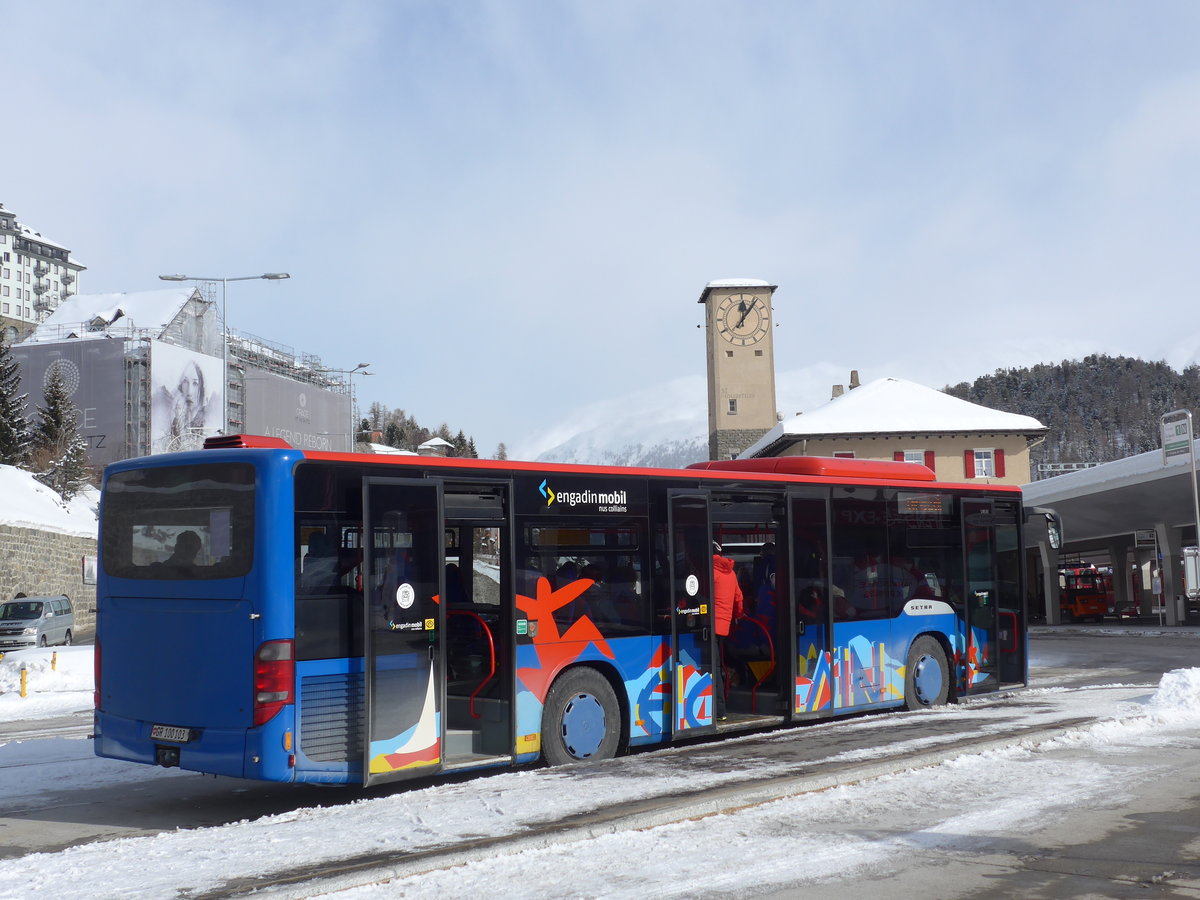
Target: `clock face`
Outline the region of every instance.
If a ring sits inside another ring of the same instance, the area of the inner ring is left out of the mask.
[[[769,311],[766,300],[762,297],[751,294],[735,294],[726,297],[720,301],[716,310],[715,323],[718,331],[724,339],[736,345],[746,346],[756,343],[766,336],[769,328]]]

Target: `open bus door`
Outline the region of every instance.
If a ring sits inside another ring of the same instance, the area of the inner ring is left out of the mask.
[[[999,684],[1017,684],[1026,681],[1027,650],[1025,644],[1026,626],[1025,598],[1021,589],[1023,560],[1020,545],[1021,516],[1019,507],[1011,501],[964,498],[962,502],[964,541],[967,571],[965,673],[965,689],[994,689]]]
[[[366,726],[363,766],[363,786],[440,771],[443,759],[442,709],[444,704],[441,660],[445,613],[443,606],[443,557],[442,494],[440,484],[421,480],[364,478],[365,647]]]
[[[791,489],[788,493],[790,544],[791,601],[793,605],[795,643],[788,653],[794,664],[791,709],[793,718],[802,718],[831,713],[835,687],[831,662],[833,626],[832,618],[835,599],[830,578],[828,490]],[[781,589],[780,596],[788,596]]]
[[[671,706],[673,718],[672,739],[715,733],[713,671],[716,642],[714,626],[712,533],[709,512],[709,499],[706,493],[672,492],[669,496],[669,543],[672,616],[673,701]]]

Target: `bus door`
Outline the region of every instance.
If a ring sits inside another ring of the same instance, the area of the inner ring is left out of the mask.
[[[672,618],[673,701],[671,706],[673,717],[672,740],[715,732],[713,671],[716,643],[714,630],[713,577],[713,544],[708,494],[673,492],[669,495],[670,571]]]
[[[791,489],[788,494],[790,560],[789,564],[794,642],[786,653],[781,652],[780,658],[795,661],[790,682],[792,686],[790,708],[794,719],[831,713],[834,687],[831,662],[833,598],[829,567],[829,516],[827,491],[819,489]],[[778,588],[781,597],[789,596],[781,584]]]
[[[443,588],[443,541],[441,484],[420,480],[364,478],[364,600],[366,732],[363,771],[363,786],[439,771],[443,761],[441,653],[439,639],[444,627]]]
[[[446,618],[446,765],[477,763],[498,757],[510,758],[513,751],[512,691],[515,678],[514,626],[512,622],[513,583],[507,507],[508,485],[470,485],[447,482],[444,491],[444,607]]]
[[[1002,542],[1012,542],[1012,554],[1016,557],[1016,515],[1007,515],[996,500],[963,498],[962,503],[967,579],[964,628],[965,658],[965,689],[996,689],[999,679],[999,663],[1002,653],[1011,653],[1015,640],[1013,606],[1020,601],[1016,575],[1011,585],[1005,585]],[[1005,639],[1001,641],[1002,617],[1005,621]]]

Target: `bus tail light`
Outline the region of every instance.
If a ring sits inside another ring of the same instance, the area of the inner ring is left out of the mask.
[[[93,696],[95,709],[99,710],[101,706],[101,643],[98,637],[95,640],[93,657],[94,677],[94,692]]]
[[[262,725],[276,715],[283,707],[293,702],[294,668],[293,642],[289,640],[263,642],[256,653],[254,671],[254,725]]]

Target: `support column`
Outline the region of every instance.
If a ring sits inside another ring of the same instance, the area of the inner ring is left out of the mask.
[[[1128,541],[1113,542],[1108,545],[1108,552],[1112,574],[1114,613],[1123,608],[1130,602],[1129,591],[1129,574],[1130,570],[1128,557],[1129,549]]]
[[[1050,625],[1061,625],[1061,609],[1059,600],[1058,551],[1051,548],[1047,541],[1038,541],[1039,555],[1042,567],[1042,588],[1044,603],[1045,621]]]
[[[1175,626],[1183,624],[1178,615],[1177,596],[1182,593],[1180,563],[1182,556],[1182,543],[1180,529],[1157,522],[1156,527],[1159,544],[1159,550],[1162,556],[1161,572],[1162,597],[1165,608],[1165,624]]]

